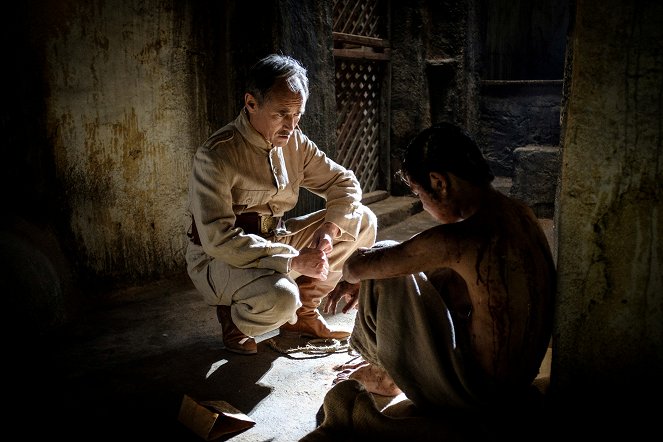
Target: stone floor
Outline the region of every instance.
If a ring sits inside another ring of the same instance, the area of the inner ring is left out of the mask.
[[[352,360],[355,356],[347,347],[327,348],[321,343],[307,346],[308,341],[287,339],[274,334],[259,337],[259,354],[250,356],[237,355],[221,349],[220,332],[213,308],[204,305],[186,276],[182,274],[152,285],[118,293],[78,322],[64,330],[22,345],[15,355],[4,365],[10,374],[5,405],[9,410],[5,417],[18,433],[17,438],[36,439],[62,437],[66,440],[158,440],[199,441],[199,437],[177,420],[184,395],[203,401],[225,401],[255,423],[249,430],[226,435],[220,439],[237,442],[278,441],[295,442],[315,428],[317,412],[336,375],[335,366]],[[403,240],[435,223],[426,212],[416,212],[407,200],[406,218],[381,229],[379,239]],[[355,316],[351,313],[326,317],[331,324],[351,328]],[[542,367],[542,375],[547,374],[550,362],[548,357]],[[542,220],[548,232],[552,230],[551,222]],[[376,206],[376,212],[388,209]]]

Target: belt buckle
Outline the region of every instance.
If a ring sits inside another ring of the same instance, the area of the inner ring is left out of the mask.
[[[260,215],[260,230],[262,234],[270,234],[274,231],[277,226],[278,222],[278,218],[268,215]]]

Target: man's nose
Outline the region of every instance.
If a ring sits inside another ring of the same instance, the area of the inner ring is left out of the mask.
[[[291,131],[296,127],[297,122],[295,117],[293,116],[288,116],[284,118],[284,127]]]

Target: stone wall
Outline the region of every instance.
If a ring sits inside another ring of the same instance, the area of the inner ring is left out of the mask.
[[[7,161],[3,161],[3,196],[9,211],[2,226],[3,254],[18,250],[14,265],[3,274],[2,285],[28,308],[58,304],[35,321],[44,324],[66,320],[69,300],[89,300],[101,292],[132,285],[138,285],[185,272],[184,255],[188,220],[186,208],[190,162],[195,149],[212,132],[236,116],[242,106],[245,72],[256,59],[276,50],[300,58],[309,69],[312,95],[302,125],[323,150],[333,153],[335,121],[333,66],[329,2],[266,1],[259,10],[249,2],[134,0],[118,2],[90,1],[34,1],[11,4],[1,38],[10,63],[6,69],[8,89],[2,120]],[[48,232],[49,241],[29,242],[34,257],[68,272],[46,273],[44,265],[32,266],[23,233],[32,230]],[[36,292],[28,299],[21,294]]]
[[[480,123],[478,130],[477,139],[494,173],[499,176],[513,177],[515,167],[514,149],[530,145],[558,146],[560,135],[560,114],[562,95],[562,81],[530,81],[482,81],[479,103]]]
[[[477,125],[477,80],[476,73],[478,36],[474,1],[460,0],[430,1],[426,0],[418,0],[410,2],[391,2],[392,27],[391,32],[391,131],[390,135],[391,169],[395,173],[400,167],[400,158],[408,142],[420,131],[436,122],[449,121],[459,124],[473,131]],[[392,193],[398,195],[410,193],[396,178],[392,183]]]
[[[663,388],[663,225],[663,158],[661,124],[661,86],[663,82],[663,59],[661,55],[663,3],[655,1],[630,2],[623,0],[588,1],[577,1],[577,9],[570,47],[573,51],[566,105],[562,151],[562,171],[556,220],[558,241],[558,290],[551,373],[551,397],[556,406],[550,427],[559,427],[562,436],[570,429],[580,437],[589,435],[593,439],[625,437],[630,440],[640,440],[657,430],[658,399]],[[589,420],[588,415],[599,416],[601,423]]]

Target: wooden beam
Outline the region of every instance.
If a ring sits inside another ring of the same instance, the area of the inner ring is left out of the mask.
[[[368,48],[359,48],[357,49],[333,49],[333,53],[334,57],[350,59],[366,60],[389,61],[390,59],[390,53],[389,49],[385,49],[384,53],[378,53],[374,52]]]
[[[390,44],[388,40],[372,37],[363,36],[343,33],[337,32],[333,32],[333,38],[334,42],[347,43],[377,48],[389,48]]]

